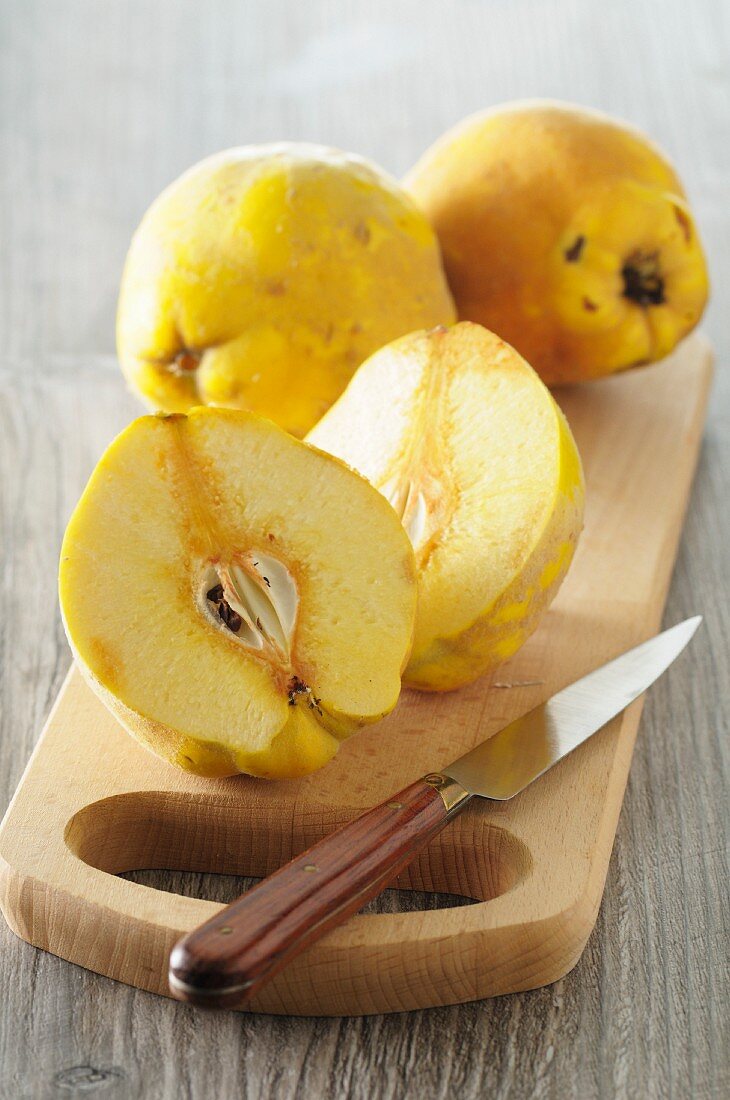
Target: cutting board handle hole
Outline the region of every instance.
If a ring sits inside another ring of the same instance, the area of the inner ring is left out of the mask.
[[[187,897],[211,901],[221,904],[229,904],[260,881],[260,877],[179,871],[162,871],[154,869],[121,872],[120,878],[154,889]],[[478,899],[459,894],[426,891],[413,888],[403,889],[389,888],[359,911],[368,914],[448,909],[478,903]]]
[[[352,810],[331,811],[310,822],[303,820],[295,829],[286,821],[287,811],[273,803],[252,806],[220,799],[220,793],[196,795],[157,791],[123,793],[91,803],[73,815],[63,834],[68,848],[81,862],[110,874],[164,870],[262,878],[351,817]],[[468,813],[442,833],[393,884],[399,889],[413,890],[435,895],[455,895],[466,901],[486,901],[510,891],[529,874],[533,863],[527,846],[506,828],[493,824],[485,815]],[[430,901],[421,908],[450,907],[448,900],[437,905]]]

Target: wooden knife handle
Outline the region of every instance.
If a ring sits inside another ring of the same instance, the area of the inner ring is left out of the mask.
[[[169,979],[171,991],[176,998],[201,1005],[230,1008],[241,1005],[296,955],[383,890],[467,801],[468,794],[446,777],[434,774],[418,781],[319,841],[182,939],[174,947],[170,957]]]

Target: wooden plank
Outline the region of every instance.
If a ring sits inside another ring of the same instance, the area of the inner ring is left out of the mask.
[[[486,678],[460,691],[441,695],[406,692],[390,718],[349,740],[329,767],[300,781],[264,782],[245,778],[213,782],[178,771],[145,751],[125,733],[76,673],[68,680],[0,832],[0,904],[11,927],[25,940],[93,970],[158,993],[167,993],[167,960],[173,942],[213,913],[212,903],[157,892],[115,877],[121,871],[150,867],[264,875],[357,812],[448,761],[566,684],[652,634],[659,625],[701,437],[711,373],[709,345],[697,335],[655,368],[565,390],[562,400],[584,460],[587,488],[586,525],[569,578],[534,638],[495,675],[499,689]],[[470,896],[479,904],[415,914],[354,917],[298,958],[253,999],[252,1009],[274,1013],[336,1015],[396,1011],[460,1002],[539,986],[558,980],[577,962],[598,911],[641,708],[638,703],[532,788],[507,804],[478,803],[439,836],[399,880],[404,885]]]

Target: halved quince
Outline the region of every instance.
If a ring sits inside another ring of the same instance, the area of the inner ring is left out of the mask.
[[[338,456],[365,475],[392,503],[413,543],[418,570],[419,597],[415,641],[403,682],[420,689],[449,690],[468,682],[512,656],[532,632],[557,591],[571,561],[582,524],[584,489],[579,454],[564,416],[537,374],[508,344],[480,326],[468,322],[404,336],[371,357],[358,371],[344,394],[308,436],[309,441]]]
[[[399,695],[401,673],[411,648],[416,602],[415,564],[410,543],[392,509],[365,480],[334,458],[296,440],[270,422],[244,412],[198,408],[187,415],[147,416],[134,421],[111,445],[99,463],[69,523],[63,545],[60,572],[61,606],[69,641],[90,683],[128,730],[162,757],[199,775],[222,776],[243,772],[270,777],[288,777],[310,773],[333,757],[340,739],[391,710]]]

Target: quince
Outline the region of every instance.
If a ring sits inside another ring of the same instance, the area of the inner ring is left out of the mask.
[[[66,630],[77,660],[91,685],[128,730],[161,757],[200,775],[223,776],[241,772],[280,778],[306,774],[328,762],[345,736],[390,712],[399,697],[401,672],[410,651],[415,615],[416,589],[413,549],[397,517],[379,493],[346,465],[291,437],[269,421],[241,411],[198,408],[188,415],[148,416],[134,421],[112,444],[101,459],[69,523],[63,543],[60,571],[60,599]]]
[[[413,544],[418,572],[418,606],[414,644],[403,682],[424,690],[450,690],[469,682],[512,656],[536,627],[567,572],[582,525],[584,486],[579,454],[565,418],[540,378],[508,344],[478,325],[463,322],[449,330],[442,328],[407,335],[375,354],[359,369],[344,394],[307,438],[363,473],[391,501]]]
[[[454,321],[454,307],[444,277],[437,240],[428,222],[394,180],[360,157],[312,144],[277,144],[231,149],[200,162],[167,188],[149,208],[132,240],[123,275],[117,316],[117,346],[122,368],[131,387],[154,409],[173,412],[204,404],[250,409],[268,417],[301,437],[341,393],[357,366],[378,347],[415,328]]]
[[[441,243],[446,271],[460,317],[484,324],[514,345],[549,385],[605,375],[664,357],[699,321],[708,295],[708,278],[700,238],[680,180],[663,153],[641,133],[598,112],[554,102],[529,101],[504,106],[470,117],[440,138],[409,174],[406,185],[435,227]]]

